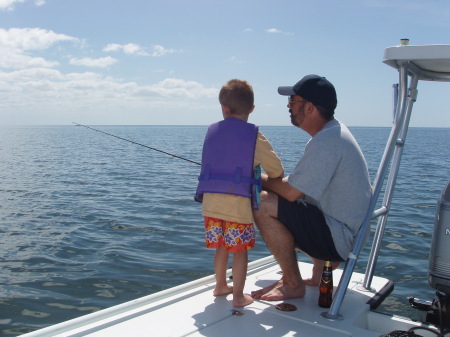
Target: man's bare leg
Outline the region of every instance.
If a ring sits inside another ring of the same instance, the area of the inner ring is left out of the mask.
[[[267,246],[279,264],[281,268],[283,275],[281,280],[268,287],[252,292],[252,296],[257,299],[273,301],[282,300],[292,298],[299,298],[304,296],[306,291],[305,285],[301,277],[296,256],[293,237],[283,224],[277,219],[278,213],[278,196],[270,192],[263,192],[261,196],[261,205],[259,210],[254,212],[254,216],[255,222],[261,233],[265,241]]]
[[[305,284],[311,286],[319,286],[322,273],[325,262],[326,261],[318,259],[310,256],[313,262],[313,265],[312,274],[311,278],[305,278],[304,281]],[[340,263],[338,262],[333,262],[332,265],[332,270],[334,270],[339,267]]]

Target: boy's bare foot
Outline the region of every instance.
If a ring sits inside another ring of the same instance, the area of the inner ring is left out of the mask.
[[[240,295],[238,298],[234,297],[233,300],[233,306],[236,307],[243,307],[252,303],[253,303],[253,299],[251,296],[247,295],[244,294],[241,298]]]
[[[218,287],[216,286],[213,292],[213,295],[216,296],[221,296],[231,294],[233,291],[233,287],[228,285],[227,285],[223,287]]]

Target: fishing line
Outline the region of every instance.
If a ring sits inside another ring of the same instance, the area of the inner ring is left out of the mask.
[[[88,126],[73,122],[76,126],[81,126],[106,135],[117,138],[118,139],[126,141],[131,143],[137,145],[156,151],[170,156],[190,162],[199,165],[201,165],[201,163],[173,154],[154,148],[128,139],[112,134],[93,128]]]

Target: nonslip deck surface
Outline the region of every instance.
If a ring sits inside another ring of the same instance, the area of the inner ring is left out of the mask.
[[[354,274],[340,312],[344,319],[332,321],[320,316],[326,310],[317,306],[318,287],[307,287],[307,294],[304,298],[283,301],[297,307],[296,311],[288,312],[277,310],[276,305],[282,302],[256,301],[245,308],[234,308],[232,304],[232,296],[213,297],[212,292],[214,285],[214,277],[208,277],[132,301],[25,335],[29,337],[36,336],[89,336],[93,337],[130,336],[136,337],[143,336],[257,336],[262,333],[266,336],[380,336],[380,332],[368,330],[367,315],[369,311],[368,301],[379,291],[389,283],[387,279],[374,278],[373,292],[360,291],[358,287],[362,281],[362,274]],[[271,257],[250,263],[245,292],[249,293],[253,290],[267,286],[280,279],[281,275],[278,265]],[[304,277],[310,276],[312,264],[298,262]],[[335,290],[341,274],[341,269],[333,272]]]

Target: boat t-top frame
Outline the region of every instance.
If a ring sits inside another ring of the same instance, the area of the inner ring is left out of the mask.
[[[328,312],[324,312],[322,316],[331,319],[341,319],[339,312],[358,257],[365,243],[369,233],[371,220],[377,218],[378,220],[362,286],[365,290],[370,291],[371,284],[389,212],[400,164],[408,129],[413,105],[417,98],[417,87],[419,80],[450,82],[450,45],[409,45],[409,39],[402,39],[399,46],[386,48],[383,62],[399,71],[399,83],[394,86],[394,119],[390,135],[373,183],[373,190],[369,208],[355,242],[354,247],[347,259],[345,267],[331,306]],[[386,185],[383,193],[383,200],[380,207],[375,210],[386,180]]]

